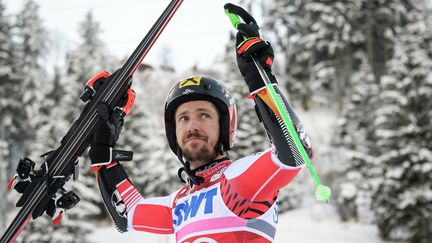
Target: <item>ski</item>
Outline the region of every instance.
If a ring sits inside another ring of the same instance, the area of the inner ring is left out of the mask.
[[[55,207],[62,209],[68,209],[78,203],[79,197],[72,192],[67,192],[63,189],[63,185],[74,176],[77,176],[76,170],[78,165],[78,158],[84,154],[91,142],[92,131],[97,121],[98,107],[103,103],[107,104],[110,109],[114,110],[125,92],[129,90],[132,83],[131,77],[181,4],[184,0],[172,0],[134,51],[121,68],[112,74],[104,72],[88,82],[84,91],[80,98],[86,103],[80,115],[62,139],[58,148],[45,154],[43,163],[38,170],[34,170],[34,162],[27,158],[20,160],[17,170],[17,174],[8,185],[10,189],[16,181],[23,182],[26,186],[22,188],[22,195],[15,206],[21,208],[0,239],[0,243],[14,242],[27,223],[32,219],[37,218],[45,212],[48,203],[55,199]],[[105,79],[96,90],[92,87],[93,81],[101,78]],[[120,109],[120,115],[127,115],[127,110]]]

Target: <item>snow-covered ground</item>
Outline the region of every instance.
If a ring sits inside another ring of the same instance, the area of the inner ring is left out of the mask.
[[[278,229],[275,242],[284,243],[288,242],[299,243],[374,243],[383,242],[379,237],[377,228],[374,225],[350,222],[348,223],[340,222],[334,208],[331,204],[324,204],[316,201],[308,203],[309,206],[304,206],[298,209],[286,213],[280,216]],[[175,242],[173,235],[166,236],[162,236],[154,234],[137,232],[126,233],[122,234],[117,232],[114,226],[99,228],[92,234],[91,239],[96,242],[111,243],[147,242],[164,243]]]
[[[337,216],[334,206],[330,204],[326,204],[317,201],[309,203],[311,204],[307,207],[303,207],[286,213],[280,216],[280,224],[279,224],[275,242],[292,242],[321,243],[372,243],[383,242],[379,237],[378,229],[374,225],[350,222],[348,223],[341,222]]]

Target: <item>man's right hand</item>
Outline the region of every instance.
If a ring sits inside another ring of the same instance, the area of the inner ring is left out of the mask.
[[[113,149],[118,139],[124,123],[124,118],[122,117],[116,121],[113,121],[112,117],[108,111],[108,106],[105,104],[101,104],[98,110],[98,120],[94,129],[94,134],[92,140],[90,149],[89,154],[91,161],[91,166],[100,166],[110,164],[113,160]]]

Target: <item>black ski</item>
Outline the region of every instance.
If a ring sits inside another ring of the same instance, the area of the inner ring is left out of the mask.
[[[30,173],[32,181],[26,187],[16,206],[21,208],[0,239],[0,243],[13,242],[31,218],[36,218],[43,214],[48,202],[52,199],[54,195],[60,191],[75,204],[79,201],[75,196],[63,192],[63,186],[74,174],[78,162],[78,157],[82,156],[90,144],[93,129],[97,121],[97,108],[102,103],[106,103],[110,109],[114,109],[123,94],[131,85],[132,80],[131,77],[161,33],[183,1],[184,0],[172,0],[168,6],[132,54],[121,68],[106,78],[96,92],[81,96],[81,99],[88,100],[79,117],[73,124],[61,141],[59,147],[45,155],[45,160],[38,170],[33,170],[33,166]],[[27,160],[22,160],[24,166],[29,165]]]

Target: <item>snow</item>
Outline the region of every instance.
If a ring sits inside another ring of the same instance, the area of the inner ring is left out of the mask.
[[[321,203],[316,201],[311,201],[308,205],[286,213],[280,216],[275,242],[287,242],[328,243],[374,243],[383,242],[379,237],[378,229],[373,225],[360,223],[350,222],[345,223],[340,221],[335,210],[334,205]],[[140,232],[130,232],[122,234],[117,232],[114,226],[98,228],[89,238],[95,242],[114,243],[120,242],[124,243],[133,242],[153,242],[158,243],[175,242],[174,235],[162,235]]]
[[[317,202],[312,202],[310,206],[288,212],[281,216],[278,230],[275,242],[304,242],[313,243],[317,242],[324,243],[340,243],[344,242],[357,243],[369,243],[382,242],[379,237],[377,228],[373,225],[351,222],[347,223],[341,222],[337,216],[334,206],[330,204],[325,204]]]
[[[357,192],[357,190],[356,186],[352,183],[346,183],[341,185],[341,195],[343,198],[352,199],[356,196]]]

